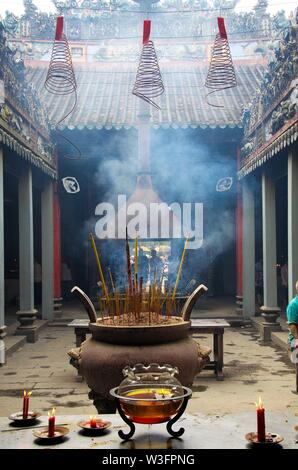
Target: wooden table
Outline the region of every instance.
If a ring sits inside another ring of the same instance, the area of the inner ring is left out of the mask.
[[[191,334],[196,333],[209,334],[213,334],[213,361],[205,365],[204,369],[211,370],[215,372],[217,380],[223,380],[224,378],[223,374],[224,356],[223,340],[224,330],[226,327],[230,327],[230,325],[226,320],[220,319],[191,319]]]
[[[75,319],[66,326],[73,327],[74,329],[76,340],[76,346],[78,347],[80,346],[82,342],[86,340],[86,334],[88,333],[92,334],[91,333],[89,329],[89,319]]]

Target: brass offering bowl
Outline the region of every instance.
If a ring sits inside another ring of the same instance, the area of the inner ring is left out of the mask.
[[[128,391],[126,395],[118,395],[118,388],[115,388],[110,391],[111,395],[116,398],[119,402],[121,409],[128,419],[129,419],[133,422],[143,424],[154,424],[166,422],[168,421],[179,412],[185,398],[191,396],[192,392],[189,388],[183,387],[184,392],[183,395],[176,395],[174,390],[166,386],[162,389],[159,385],[157,388],[144,388],[142,385],[140,388]]]
[[[161,366],[155,364],[151,364],[147,367],[142,364],[138,364],[131,368],[128,365],[123,372],[127,377],[119,386],[110,390],[110,394],[116,399],[117,408],[121,417],[129,426],[131,430],[127,435],[119,430],[119,436],[123,439],[128,439],[135,433],[135,427],[133,423],[146,424],[155,424],[167,422],[167,431],[174,437],[180,437],[184,432],[183,428],[176,432],[172,429],[172,425],[180,418],[186,409],[187,403],[193,392],[187,387],[182,386],[174,376],[179,371],[168,364]]]

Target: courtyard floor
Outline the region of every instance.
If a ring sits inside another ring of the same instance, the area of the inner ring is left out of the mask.
[[[250,327],[226,328],[224,340],[225,365],[224,369],[225,381],[217,381],[212,371],[203,371],[196,377],[193,387],[194,393],[186,411],[221,416],[241,412],[254,412],[255,408],[254,402],[262,395],[266,409],[274,411],[286,411],[294,416],[298,414],[298,398],[293,393],[295,378],[294,369],[285,352],[272,346],[260,344],[256,332]],[[73,414],[87,415],[94,414],[96,410],[88,397],[88,387],[85,382],[78,382],[76,378],[77,372],[69,363],[68,350],[74,347],[74,334],[71,328],[56,326],[46,326],[40,333],[38,342],[34,344],[27,343],[9,357],[6,365],[0,368],[0,393],[1,397],[0,416],[6,416],[21,409],[23,389],[32,390],[31,408],[44,414],[55,405],[57,414]],[[211,345],[211,336],[199,336],[199,340],[205,345]]]

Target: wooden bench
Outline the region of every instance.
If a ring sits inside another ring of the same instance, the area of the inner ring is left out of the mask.
[[[205,365],[204,369],[211,370],[215,372],[217,380],[223,380],[224,378],[223,374],[224,356],[223,340],[224,330],[226,327],[230,327],[230,325],[226,320],[220,319],[191,319],[191,334],[195,333],[206,334],[213,334],[213,358],[214,360]]]

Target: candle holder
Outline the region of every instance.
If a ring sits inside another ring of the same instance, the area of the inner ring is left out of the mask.
[[[9,417],[10,420],[14,421],[15,424],[22,426],[22,425],[26,426],[32,424],[32,426],[40,415],[41,417],[41,413],[36,412],[32,411],[28,411],[28,415],[27,418],[23,418],[23,413],[22,411],[11,414]]]
[[[172,428],[173,424],[183,415],[192,392],[189,388],[182,386],[174,376],[179,370],[167,364],[163,366],[156,364],[151,364],[147,367],[142,364],[138,364],[131,368],[128,366],[122,371],[126,377],[119,386],[110,390],[110,394],[115,398],[118,411],[122,419],[130,428],[130,432],[124,433],[121,429],[118,433],[119,437],[124,440],[129,440],[135,433],[135,423],[144,424],[157,424],[167,422],[166,429],[171,436],[177,438],[182,436],[186,429],[181,427],[177,432]]]
[[[274,445],[278,444],[284,440],[284,439],[281,435],[273,433],[267,432],[266,433],[265,437],[265,441],[258,441],[258,433],[256,432],[250,432],[245,435],[246,440],[250,442],[254,445]]]
[[[49,441],[49,442],[56,441],[63,438],[65,435],[69,433],[69,429],[67,427],[61,426],[55,426],[54,433],[54,435],[49,437],[48,434],[49,429],[46,427],[39,430],[37,430],[33,432],[34,436],[46,442]]]
[[[87,434],[97,434],[104,433],[107,429],[111,427],[112,423],[109,421],[105,421],[101,419],[96,419],[96,427],[91,427],[91,425],[90,420],[82,421],[78,423],[78,427],[79,426],[85,431],[89,433]]]

